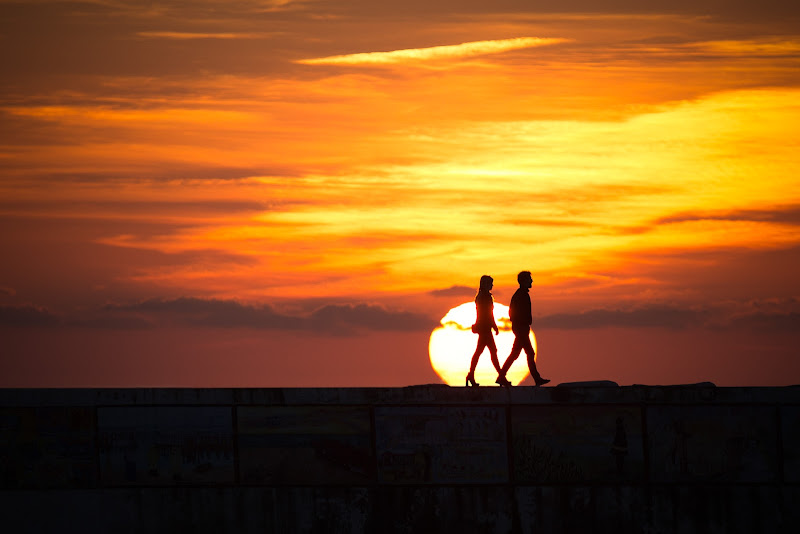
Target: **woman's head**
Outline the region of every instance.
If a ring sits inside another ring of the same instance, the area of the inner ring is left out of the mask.
[[[483,275],[480,279],[480,283],[479,288],[482,291],[490,291],[493,286],[493,278],[487,275]]]

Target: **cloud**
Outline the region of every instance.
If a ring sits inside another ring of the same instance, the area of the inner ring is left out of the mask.
[[[177,162],[160,162],[137,168],[125,168],[124,164],[117,167],[108,166],[108,170],[67,172],[58,170],[47,170],[38,174],[37,178],[43,181],[76,182],[108,182],[141,179],[143,173],[151,180],[164,182],[182,180],[182,181],[221,180],[233,182],[238,181],[243,181],[262,176],[272,176],[282,178],[291,178],[301,175],[304,170],[292,166],[234,167],[210,164],[205,165]]]
[[[0,306],[0,326],[13,327],[31,327],[54,326],[58,325],[60,321],[58,317],[46,309],[32,306],[23,306],[19,307],[11,306]]]
[[[189,32],[169,31],[146,31],[136,33],[139,37],[162,39],[184,40],[205,39],[260,39],[272,36],[267,33],[237,33],[233,32],[227,33],[222,32],[212,33]]]
[[[5,296],[14,296],[16,295],[16,291],[12,288],[8,287],[0,287],[0,295]]]
[[[678,330],[693,328],[724,331],[738,331],[745,330],[768,333],[775,332],[800,332],[800,311],[797,299],[789,298],[778,302],[773,300],[745,303],[728,302],[717,306],[700,309],[665,306],[651,306],[627,310],[597,309],[576,313],[561,313],[534,318],[533,329],[559,329],[568,330],[614,328],[661,328]]]
[[[325,331],[346,332],[353,328],[377,331],[411,331],[431,329],[436,325],[429,317],[418,313],[388,310],[378,306],[363,304],[351,305],[332,305],[326,306],[314,312],[305,323],[314,329],[318,328]]]
[[[780,298],[756,299],[733,306],[734,310],[730,317],[721,327],[725,328],[772,333],[786,332],[793,333],[800,333],[800,297],[783,297]]]
[[[586,329],[612,327],[639,328],[646,327],[677,328],[684,328],[702,323],[706,313],[693,310],[667,307],[650,307],[631,310],[616,310],[598,309],[577,313],[565,313],[549,315],[534,319],[534,328],[575,329]]]
[[[301,327],[300,319],[280,315],[267,306],[258,307],[245,305],[234,301],[183,297],[169,300],[153,299],[126,305],[110,305],[105,308],[110,312],[124,312],[140,314],[149,317],[157,324],[177,323],[198,326],[221,327],[241,327],[275,329],[297,329]]]
[[[758,331],[770,333],[775,332],[783,332],[796,333],[800,332],[800,313],[796,312],[788,313],[757,313],[736,318],[730,323],[729,327],[736,330],[746,329],[752,331]]]
[[[106,214],[113,213],[115,218],[127,214],[150,217],[159,215],[211,217],[229,214],[261,212],[268,210],[272,207],[265,202],[249,200],[213,200],[209,199],[193,201],[147,200],[138,199],[124,200],[109,199],[97,200],[83,200],[70,203],[66,211],[60,211],[65,209],[64,202],[56,199],[26,199],[18,201],[10,200],[0,200],[0,212],[7,214],[11,212],[48,214],[54,217],[64,213],[85,215],[89,213],[98,214]],[[4,288],[0,288],[0,294],[4,294]]]
[[[750,40],[730,40],[710,41],[698,43],[694,46],[704,52],[726,55],[759,56],[783,56],[796,57],[800,50],[800,41],[796,40],[766,39],[754,39]]]
[[[592,226],[592,224],[584,221],[578,221],[562,219],[530,218],[532,219],[513,218],[502,221],[517,226],[524,226],[557,227],[587,227]]]
[[[72,315],[58,315],[45,308],[33,306],[0,306],[0,327],[64,327],[120,330],[166,328],[178,326],[201,328],[240,328],[319,333],[329,335],[351,335],[358,332],[408,332],[432,330],[438,323],[422,313],[390,309],[365,303],[326,304],[306,314],[291,315],[280,312],[268,305],[249,305],[231,300],[182,297],[173,299],[152,299],[129,304],[106,305],[102,308]],[[749,331],[767,333],[800,332],[800,298],[787,298],[743,302],[730,302],[700,309],[671,306],[647,306],[631,309],[594,309],[576,313],[559,313],[534,318],[533,329],[586,330],[612,328],[642,329],[651,328],[682,330],[693,328],[722,331]],[[462,286],[454,286],[441,291],[454,293],[473,289]]]
[[[482,55],[499,53],[514,50],[562,43],[570,40],[561,38],[548,38],[523,37],[510,39],[478,41],[452,45],[439,46],[424,48],[406,49],[383,52],[372,52],[333,56],[300,60],[295,62],[310,65],[382,65],[428,61],[457,59]]]
[[[659,219],[656,224],[670,224],[701,221],[728,221],[769,222],[796,225],[800,224],[800,205],[789,205],[787,206],[777,206],[771,209],[748,209],[720,211],[683,212]]]
[[[85,317],[72,318],[65,323],[66,326],[73,327],[87,328],[109,330],[133,330],[152,329],[157,326],[153,321],[145,317],[141,317],[112,314],[101,314],[92,315]]]
[[[268,305],[252,306],[229,300],[204,299],[189,297],[167,300],[153,299],[129,305],[111,305],[106,307],[106,311],[117,314],[121,312],[134,314],[160,325],[179,324],[203,327],[233,328],[237,327],[272,330],[311,331],[338,334],[348,334],[358,330],[377,331],[412,331],[433,328],[434,322],[428,317],[419,313],[391,310],[370,304],[329,304],[317,309],[310,314],[299,316],[287,315],[276,311]]]
[[[468,296],[473,297],[477,289],[465,286],[455,285],[448,288],[433,290],[429,292],[430,295],[436,297],[445,297]]]

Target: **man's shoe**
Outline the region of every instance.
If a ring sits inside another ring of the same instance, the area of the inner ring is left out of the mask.
[[[508,387],[512,386],[511,382],[507,380],[508,379],[504,376],[499,376],[496,380],[497,384],[504,387]]]
[[[550,379],[541,378],[537,380],[535,380],[535,386],[541,386],[550,382]]]

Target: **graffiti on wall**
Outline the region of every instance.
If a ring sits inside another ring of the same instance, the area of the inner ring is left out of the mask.
[[[766,482],[776,480],[777,474],[777,430],[775,409],[770,407],[742,406],[653,406],[648,409],[648,431],[650,435],[651,471],[654,480],[660,482],[677,482],[685,480],[695,480],[738,482]]]
[[[102,481],[110,485],[195,485],[233,483],[235,479],[232,425],[232,411],[230,407],[174,407],[132,406],[128,407],[100,407],[97,411],[100,472]]]
[[[527,483],[556,483],[614,481],[636,482],[642,479],[644,462],[642,443],[641,412],[638,407],[619,405],[615,406],[524,406],[512,408],[512,439],[514,480]]]
[[[375,409],[376,445],[380,481],[386,483],[499,483],[508,481],[508,466],[505,409],[496,407],[380,407]]]
[[[350,484],[371,483],[374,478],[374,459],[371,442],[371,422],[369,408],[343,406],[265,407],[239,407],[237,411],[238,438],[241,479],[244,484]]]
[[[93,487],[97,481],[94,437],[94,410],[86,407],[9,407],[0,409],[0,487],[8,488],[45,487]]]

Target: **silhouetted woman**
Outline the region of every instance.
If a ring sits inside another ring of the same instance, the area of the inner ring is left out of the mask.
[[[473,331],[479,335],[476,349],[472,357],[469,373],[466,378],[466,385],[478,386],[479,385],[475,380],[474,373],[480,356],[485,348],[489,348],[491,359],[494,366],[499,374],[501,369],[499,364],[496,345],[491,331],[494,330],[495,334],[499,333],[493,314],[493,298],[490,292],[493,286],[493,279],[487,275],[483,275],[480,280],[480,286],[475,299],[477,318],[475,325],[473,325]]]

